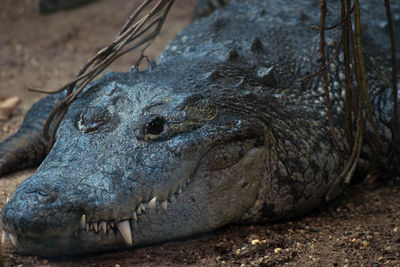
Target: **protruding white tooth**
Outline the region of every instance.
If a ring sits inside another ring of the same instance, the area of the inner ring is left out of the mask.
[[[162,202],[161,202],[160,206],[165,212],[167,209],[168,201],[166,200]]]
[[[93,229],[97,234],[98,230],[98,223],[96,222],[94,223],[92,223],[90,227],[90,229]]]
[[[172,195],[169,197],[169,201],[172,202],[176,200],[175,196],[173,195]]]
[[[133,211],[132,216],[132,217],[136,222],[137,220],[137,216],[136,211]]]
[[[86,219],[85,214],[83,214],[80,221],[80,229],[83,230],[86,228]]]
[[[99,228],[101,231],[102,229],[105,234],[107,231],[107,223],[105,221],[101,221],[99,225]]]
[[[1,243],[4,244],[8,233],[4,230],[2,230],[2,234]]]
[[[115,226],[114,222],[110,222],[111,227],[115,227]]]
[[[8,196],[5,203],[7,204],[9,201],[9,199]]]
[[[145,211],[147,204],[146,206],[142,203],[140,203],[139,206],[143,212],[144,211]]]
[[[147,204],[147,208],[150,209],[155,209],[156,207],[156,201],[157,201],[156,197],[153,197]]]
[[[10,240],[11,240],[12,245],[15,247],[16,247],[17,243],[17,236],[11,233],[8,234]]]
[[[89,232],[90,230],[89,224],[87,222],[86,224],[86,232]]]
[[[182,189],[181,187],[178,191],[178,194],[181,194],[182,193]]]
[[[117,224],[118,229],[126,244],[128,245],[132,245],[132,238],[130,226],[129,221],[128,219]]]
[[[140,215],[141,213],[141,209],[142,208],[138,207],[136,213],[137,211],[137,215]]]

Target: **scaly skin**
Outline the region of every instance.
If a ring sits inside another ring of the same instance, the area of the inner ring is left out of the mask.
[[[110,73],[94,83],[71,105],[58,130],[56,143],[35,174],[21,184],[2,211],[3,229],[9,233],[18,250],[30,254],[52,256],[63,254],[75,254],[124,248],[179,238],[209,231],[230,223],[240,221],[275,221],[298,216],[319,206],[343,167],[327,126],[320,79],[316,77],[304,85],[295,81],[318,69],[318,33],[308,26],[318,24],[318,6],[311,0],[301,2],[288,0],[283,2],[265,1],[234,1],[207,18],[198,20],[176,37],[151,69],[142,72]],[[373,103],[383,143],[383,152],[387,152],[391,136],[389,128],[392,107],[385,42],[389,39],[378,29],[384,12],[364,6],[363,11],[368,27],[363,36],[367,48],[365,58]],[[342,59],[341,55],[329,68],[335,121],[340,142],[349,151],[343,133],[343,74]],[[338,17],[336,6],[330,14],[329,24],[333,24]],[[329,40],[338,40],[339,31],[328,31]],[[364,145],[363,156],[367,161],[371,155],[369,147]],[[328,45],[327,52],[331,55],[335,45]],[[339,193],[342,186],[338,186],[334,193]],[[367,13],[370,8],[376,17]],[[7,139],[2,150],[7,150]]]

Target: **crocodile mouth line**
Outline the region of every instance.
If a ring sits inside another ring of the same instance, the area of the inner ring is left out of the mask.
[[[115,238],[119,231],[126,245],[131,246],[133,245],[132,238],[132,233],[130,225],[130,221],[140,221],[141,216],[145,215],[146,211],[153,210],[162,212],[166,212],[169,205],[174,203],[179,196],[183,193],[185,189],[191,181],[190,177],[184,185],[166,199],[159,199],[155,196],[149,202],[141,202],[133,209],[132,209],[130,218],[123,220],[117,221],[114,219],[107,219],[96,221],[92,221],[84,213],[78,223],[79,226],[76,232],[78,235],[82,232],[93,233],[99,235],[108,235],[110,238],[113,233]],[[18,242],[17,234],[2,229],[2,234],[1,243],[4,244],[8,238],[13,246],[17,248]]]

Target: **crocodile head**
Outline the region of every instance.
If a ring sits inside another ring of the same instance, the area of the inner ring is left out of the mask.
[[[252,206],[256,198],[262,170],[255,162],[261,152],[262,128],[257,122],[248,120],[234,112],[225,112],[224,100],[211,99],[210,92],[194,94],[182,87],[175,77],[163,77],[161,85],[146,80],[160,74],[148,71],[143,73],[109,74],[99,81],[70,107],[57,133],[57,141],[49,154],[36,173],[21,184],[3,210],[3,229],[7,231],[17,249],[29,254],[44,255],[72,254],[114,249],[178,238],[211,230],[238,219]]]

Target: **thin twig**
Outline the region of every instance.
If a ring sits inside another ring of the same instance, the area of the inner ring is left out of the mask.
[[[335,51],[335,52],[326,64],[321,67],[316,71],[302,78],[297,79],[296,82],[304,83],[307,82],[316,76],[327,70],[326,69],[337,59],[342,43],[341,39]]]
[[[121,56],[151,41],[158,35],[175,0],[159,0],[143,17],[139,18],[140,14],[155,0],[146,0],[132,13],[118,34],[113,40],[110,45],[102,49],[87,62],[80,70],[77,76],[69,82],[60,88],[51,92],[46,91],[34,88],[30,88],[30,90],[48,93],[58,93],[66,89],[66,96],[56,106],[51,112],[48,117],[43,128],[44,135],[49,141],[49,151],[55,140],[55,134],[68,108],[91,81],[109,66],[113,62]],[[148,46],[145,46],[141,55],[143,55],[145,50]],[[127,45],[137,40],[138,41],[129,46]]]
[[[391,161],[395,155],[397,155],[399,151],[400,139],[399,135],[400,127],[398,118],[399,114],[398,99],[398,80],[397,75],[398,71],[397,54],[396,49],[394,29],[391,12],[390,2],[389,0],[385,0],[386,16],[387,17],[389,33],[391,42],[392,78],[392,83],[393,105],[394,105],[393,110],[394,114],[393,119],[392,144],[391,149],[387,157],[386,161]]]
[[[345,16],[342,16],[340,21],[337,23],[331,26],[328,26],[324,27],[324,30],[331,30],[336,28],[342,25],[347,23],[347,22],[351,17],[351,13],[353,12],[354,6],[349,13]],[[313,25],[312,27],[311,25],[311,29],[316,30],[320,30],[321,26],[317,26]]]
[[[333,121],[333,115],[332,106],[329,93],[328,82],[328,73],[325,67],[321,73],[323,81],[323,85],[325,93],[325,103],[326,101],[329,128],[331,133],[334,144],[342,160],[343,158],[343,148],[340,143],[337,135]],[[324,28],[326,16],[327,8],[326,4],[326,0],[320,0],[321,15],[320,18],[320,35],[319,52],[320,56],[319,57],[322,67],[326,66],[325,45],[325,32]]]

